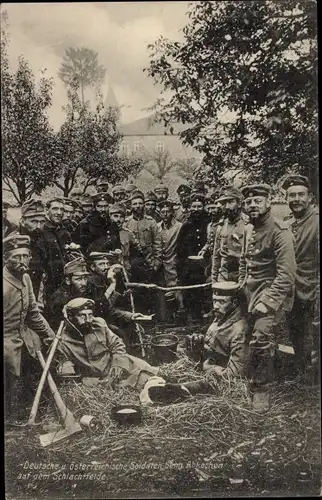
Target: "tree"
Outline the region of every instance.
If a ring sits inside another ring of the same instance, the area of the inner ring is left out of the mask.
[[[2,17],[1,28],[1,101],[2,133],[2,175],[4,183],[3,189],[11,193],[19,205],[34,194],[40,195],[43,189],[51,184],[57,174],[57,165],[55,159],[55,137],[46,113],[48,108],[51,104],[52,92],[52,81],[43,75],[38,86],[36,86],[35,78],[26,60],[21,56],[18,62],[18,70],[11,74],[7,52],[8,42],[7,21]]]
[[[167,174],[173,170],[175,166],[175,163],[169,150],[165,149],[164,151],[145,152],[143,153],[144,161],[144,169],[150,173],[153,177],[157,179],[161,182]]]
[[[148,46],[150,53],[150,66],[144,70],[163,88],[161,97],[153,108],[156,120],[163,122],[171,133],[171,123],[180,122],[190,126],[179,134],[183,143],[192,146],[204,155],[204,164],[210,166],[214,180],[221,181],[225,172],[230,169],[249,172],[251,180],[264,181],[273,183],[291,167],[292,171],[308,175],[316,186],[317,160],[317,18],[316,4],[313,0],[299,1],[294,0],[274,1],[204,1],[191,4],[188,14],[189,20],[183,30],[184,39],[182,43],[160,37],[154,44]]]
[[[72,86],[80,89],[81,100],[83,107],[85,104],[85,99],[84,92],[87,87],[94,87],[98,90],[101,86],[105,76],[106,69],[98,63],[98,53],[85,47],[79,48],[70,47],[65,50],[65,54],[58,74],[62,81],[68,86]]]
[[[184,179],[188,181],[192,181],[191,180],[200,176],[201,164],[197,162],[195,158],[193,157],[188,157],[184,158],[180,158],[176,160],[177,173]]]
[[[77,183],[82,185],[84,192],[102,176],[113,184],[122,180],[132,173],[134,174],[141,168],[139,158],[125,158],[119,157],[120,142],[122,137],[117,127],[118,113],[117,109],[112,107],[105,109],[101,102],[97,106],[95,112],[91,111],[87,105],[83,106],[77,92],[77,86],[71,85],[68,91],[68,105],[64,108],[66,113],[66,119],[57,134],[57,148],[61,172],[60,178],[55,180],[54,184],[62,191],[66,198]]]

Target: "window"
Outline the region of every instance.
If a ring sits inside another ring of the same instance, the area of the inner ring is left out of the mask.
[[[141,148],[141,146],[140,142],[134,142],[133,147],[134,152],[138,152]]]
[[[130,151],[129,144],[127,143],[123,143],[121,146],[121,151],[123,155],[128,156]]]
[[[156,148],[157,152],[161,152],[160,153],[164,152],[165,148],[164,143],[163,141],[158,141],[156,144]]]

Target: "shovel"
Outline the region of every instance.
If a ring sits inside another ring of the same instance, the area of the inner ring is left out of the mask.
[[[63,429],[45,434],[40,436],[40,442],[43,447],[49,446],[52,444],[63,440],[78,432],[82,431],[82,427],[75,419],[72,413],[66,406],[59,393],[56,385],[49,371],[47,377],[49,386],[60,414],[65,427]],[[40,362],[43,369],[45,370],[46,364],[45,360],[41,352],[37,350],[37,356]]]

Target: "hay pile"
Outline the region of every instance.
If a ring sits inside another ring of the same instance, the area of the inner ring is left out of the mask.
[[[169,492],[176,493],[205,490],[226,494],[239,490],[259,494],[282,492],[289,494],[295,491],[314,492],[319,486],[320,475],[319,402],[316,389],[289,384],[277,386],[274,390],[271,412],[263,417],[252,411],[247,387],[244,381],[238,380],[231,384],[217,383],[218,395],[208,395],[196,396],[183,403],[160,406],[143,407],[143,420],[140,426],[121,427],[110,418],[110,410],[114,405],[126,403],[138,404],[138,392],[127,387],[115,391],[109,386],[88,387],[71,382],[60,388],[63,398],[78,420],[85,414],[93,415],[98,421],[98,428],[77,434],[67,442],[58,443],[50,450],[41,450],[34,437],[26,439],[23,445],[36,446],[37,458],[63,464],[84,464],[93,469],[104,471],[108,478],[98,483],[66,480],[58,485],[57,481],[36,486],[45,492],[51,488],[72,492],[82,498],[106,498],[108,494],[127,491],[146,492]],[[162,376],[174,382],[182,382],[203,379],[203,375],[195,370],[195,364],[184,356],[176,362],[162,367]],[[48,419],[57,418],[52,410],[48,414]]]

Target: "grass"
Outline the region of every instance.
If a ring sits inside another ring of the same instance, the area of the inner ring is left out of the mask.
[[[109,385],[89,388],[74,382],[61,386],[61,395],[78,420],[85,414],[93,415],[98,423],[95,429],[88,429],[48,449],[41,449],[38,438],[39,428],[35,430],[9,431],[6,438],[6,462],[7,498],[47,498],[53,495],[57,498],[114,498],[119,493],[123,499],[125,495],[182,495],[202,492],[206,496],[256,495],[266,496],[277,494],[284,496],[318,494],[320,486],[320,424],[319,393],[316,387],[302,387],[293,383],[277,384],[273,390],[271,413],[262,416],[252,411],[247,386],[242,379],[231,383],[218,382],[216,395],[195,396],[185,402],[163,406],[143,407],[143,421],[139,426],[119,427],[110,417],[110,411],[115,404],[126,403],[138,404],[138,394],[134,389],[125,388],[114,391]],[[194,363],[182,354],[177,361],[162,367],[162,373],[167,379],[181,382],[202,379],[202,374],[196,371]],[[18,478],[25,460],[39,464],[55,464],[67,476],[58,480],[54,472],[41,480],[32,477],[28,479]],[[75,478],[75,464],[91,471],[97,477],[84,479]],[[43,420],[47,423],[57,421],[55,409],[50,405]]]

